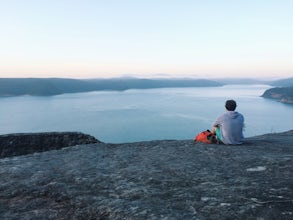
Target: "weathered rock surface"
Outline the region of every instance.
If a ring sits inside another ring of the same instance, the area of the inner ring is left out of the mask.
[[[246,139],[246,143],[240,146],[210,145],[195,143],[190,140],[179,141],[173,140],[157,141],[123,144],[109,144],[101,143],[77,146],[28,155],[0,159],[0,219],[199,219],[203,220],[212,219],[260,219],[265,220],[286,219],[293,219],[293,131],[283,133],[271,134]]]
[[[14,134],[0,135],[0,158],[12,156],[15,156],[29,154],[36,152],[41,152],[50,150],[59,149],[70,146],[94,143],[100,142],[93,137],[89,135],[78,132],[45,132],[43,133],[26,133]]]

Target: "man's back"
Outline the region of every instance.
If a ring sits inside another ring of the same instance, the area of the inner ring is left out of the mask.
[[[243,142],[243,135],[244,119],[243,115],[235,111],[237,105],[235,100],[227,100],[225,104],[225,107],[227,111],[219,117],[217,119],[213,125],[213,132],[216,133],[218,139],[219,139],[225,144],[242,144]]]
[[[214,124],[214,126],[218,126],[220,128],[221,136],[221,141],[225,144],[242,144],[243,142],[243,133],[244,119],[243,115],[237,112],[233,111],[228,111],[218,117]]]

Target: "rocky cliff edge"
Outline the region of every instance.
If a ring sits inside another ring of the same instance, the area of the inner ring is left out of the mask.
[[[281,219],[293,219],[293,130],[283,133],[269,134],[245,139],[245,144],[238,146],[212,145],[195,143],[191,140],[178,141],[174,140],[154,141],[124,144],[111,144],[99,143],[73,146],[44,152],[12,157],[0,158],[0,219],[199,219],[203,220],[212,219],[260,219],[264,220]]]

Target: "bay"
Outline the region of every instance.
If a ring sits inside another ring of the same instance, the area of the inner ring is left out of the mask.
[[[80,131],[94,136],[101,141],[109,143],[120,143],[153,140],[172,139],[193,139],[198,132],[206,129],[210,129],[217,116],[225,112],[224,104],[227,99],[235,99],[238,105],[237,110],[245,116],[245,128],[244,135],[248,137],[267,133],[287,131],[293,129],[293,105],[284,104],[276,101],[260,97],[266,89],[271,87],[267,85],[228,85],[220,87],[174,88],[149,89],[118,91],[102,91],[83,93],[64,94],[56,96],[30,96],[4,97],[0,98],[0,134],[35,132],[66,131]]]

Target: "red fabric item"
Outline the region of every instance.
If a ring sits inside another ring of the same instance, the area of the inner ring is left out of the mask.
[[[208,130],[201,132],[196,136],[194,140],[198,142],[200,142],[210,144],[216,143],[216,136]]]

